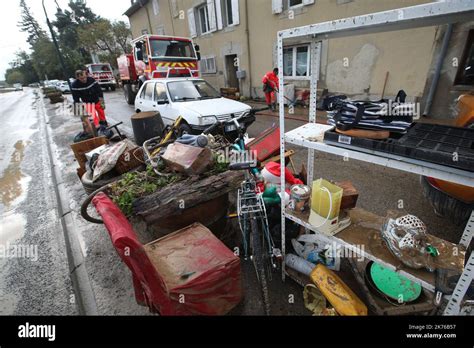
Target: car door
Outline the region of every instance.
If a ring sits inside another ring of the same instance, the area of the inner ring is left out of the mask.
[[[153,99],[154,87],[155,83],[153,82],[147,82],[143,87],[141,91],[139,101],[138,99],[138,104],[137,108],[141,111],[152,111],[156,109],[156,103]],[[152,106],[155,105],[155,107]]]
[[[155,110],[159,111],[162,118],[165,124],[165,125],[169,125],[173,124],[177,117],[177,113],[173,108],[168,97],[165,84],[161,82],[156,82],[155,87],[154,100],[156,105]]]

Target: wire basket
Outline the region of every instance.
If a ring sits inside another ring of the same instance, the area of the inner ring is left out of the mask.
[[[144,153],[142,147],[137,147],[133,148],[128,148],[119,158],[116,163],[115,170],[120,174],[128,172],[140,166],[145,163],[144,158]]]

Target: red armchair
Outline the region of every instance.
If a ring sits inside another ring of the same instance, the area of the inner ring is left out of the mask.
[[[98,193],[92,201],[96,209],[101,216],[114,246],[124,263],[128,266],[132,273],[136,300],[139,304],[148,306],[150,311],[159,313],[163,315],[222,315],[227,313],[239,303],[242,297],[240,259],[205,227],[199,223],[195,223],[187,227],[144,245],[139,242],[132,227],[127,219],[116,205],[103,193]]]

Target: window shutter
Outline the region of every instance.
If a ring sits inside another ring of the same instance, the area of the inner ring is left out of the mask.
[[[309,5],[314,4],[315,0],[303,0],[303,5]]]
[[[217,29],[219,30],[223,29],[223,25],[222,8],[222,0],[215,0],[216,10],[217,25]]]
[[[195,19],[194,12],[194,8],[191,8],[187,10],[188,21],[189,27],[190,36],[193,38],[197,36]]]
[[[239,20],[239,0],[232,0],[232,9],[233,25],[238,25],[240,21]]]
[[[207,57],[203,57],[202,56],[201,61],[200,67],[201,73],[207,73]]]
[[[172,14],[174,18],[178,17],[179,15],[179,11],[178,7],[177,0],[172,0]]]
[[[213,56],[208,58],[208,73],[215,73],[217,72],[216,65],[216,61],[215,56]]]
[[[216,19],[215,2],[214,0],[207,0],[208,17],[209,25],[209,31],[212,32],[216,31],[217,29]]]
[[[272,13],[274,14],[278,14],[282,12],[283,10],[283,0],[272,0]]]
[[[153,8],[154,15],[157,16],[159,13],[159,7],[158,0],[153,0],[152,4]]]

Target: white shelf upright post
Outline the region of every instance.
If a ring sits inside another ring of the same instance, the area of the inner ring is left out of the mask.
[[[312,39],[310,46],[310,95],[309,118],[309,123],[316,123],[316,116],[317,108],[316,110],[317,100],[317,86],[319,78],[320,61],[321,53],[321,42],[317,42],[316,39]],[[314,164],[314,159],[315,153],[314,149],[308,149],[307,170],[307,185],[311,185],[313,180]]]
[[[279,113],[280,141],[280,163],[285,164],[285,120],[284,97],[284,80],[283,57],[283,40],[280,32],[277,39],[277,55],[279,75],[280,76],[278,89]],[[281,252],[283,256],[282,269],[282,280],[285,281],[285,264],[284,259],[286,254],[285,241],[285,216],[283,213],[285,208],[284,205],[283,195],[282,193],[281,206],[282,211],[281,216]],[[286,178],[285,177],[285,166],[281,165],[280,179],[281,188],[284,190]]]
[[[444,311],[443,315],[458,315],[460,314],[462,302],[474,278],[474,251],[472,251],[468,260],[465,266],[465,268],[459,279]],[[460,241],[460,244],[468,248],[471,242],[474,235],[474,211],[472,211]]]

